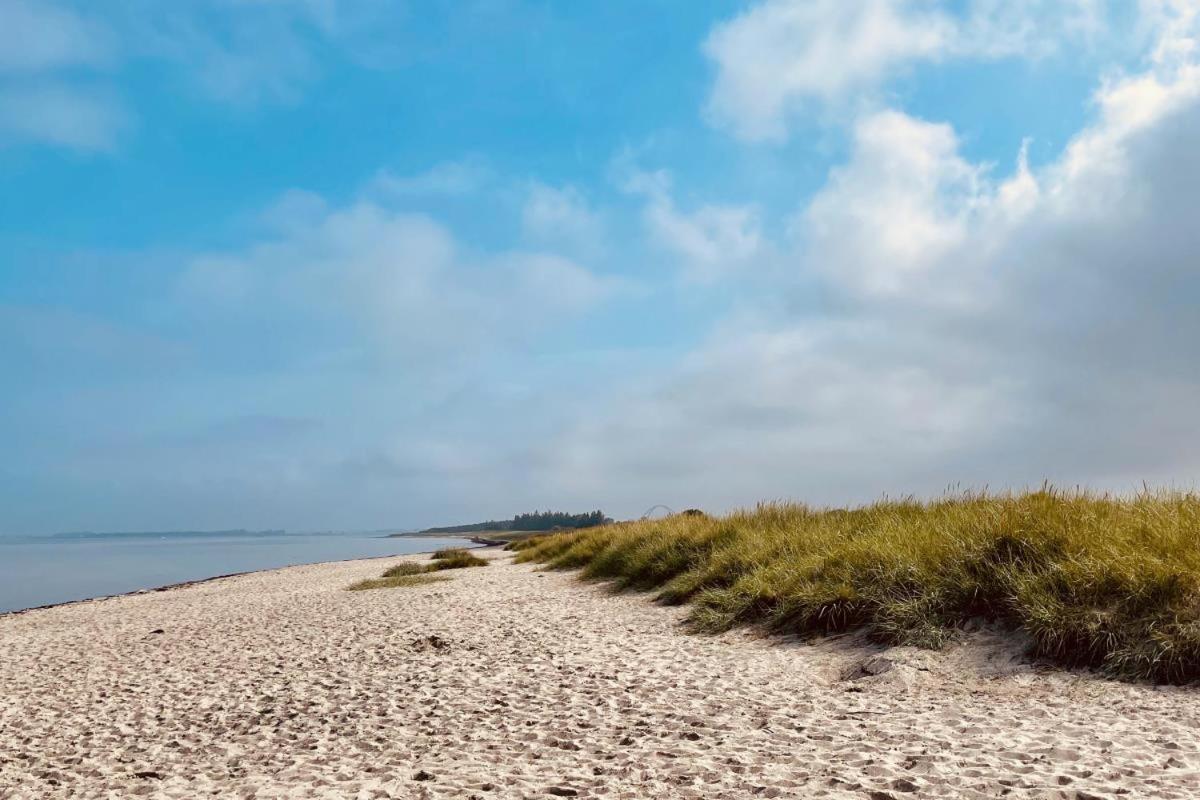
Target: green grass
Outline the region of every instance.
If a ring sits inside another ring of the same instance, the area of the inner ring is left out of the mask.
[[[1047,490],[1011,496],[967,495],[928,502],[891,500],[853,509],[817,509],[791,504],[768,504],[722,517],[684,515],[532,538],[509,545],[520,561],[543,562],[554,568],[581,569],[584,578],[613,580],[616,587],[654,591],[664,603],[691,603],[690,624],[697,631],[718,631],[752,623],[780,633],[818,635],[862,628],[878,642],[936,647],[950,641],[966,621],[983,617],[1029,633],[1034,655],[1068,667],[1093,667],[1119,678],[1178,683],[1200,679],[1200,495],[1150,492],[1126,498]]]
[[[482,567],[488,565],[488,560],[477,556],[462,548],[451,548],[437,551],[431,556],[433,563],[428,566],[428,571],[436,571],[472,567]]]
[[[347,588],[351,591],[357,591],[388,588],[404,588],[415,587],[450,580],[449,576],[425,574],[414,575],[408,574],[359,581]]]

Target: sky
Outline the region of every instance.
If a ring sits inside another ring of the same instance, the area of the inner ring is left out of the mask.
[[[1200,0],[612,0],[568,3],[545,0],[0,0],[0,533],[209,528],[370,529],[468,522],[549,507],[634,517],[655,504],[720,511],[781,498],[823,505],[972,489],[1194,487],[1200,471],[1200,313]]]

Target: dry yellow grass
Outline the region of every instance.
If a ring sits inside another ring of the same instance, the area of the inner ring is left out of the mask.
[[[347,588],[352,591],[383,588],[412,587],[450,579],[448,577],[429,573],[437,573],[448,570],[471,567],[488,566],[488,560],[476,556],[464,548],[448,548],[437,551],[431,555],[432,563],[422,564],[411,562],[402,562],[387,569],[380,578],[361,581]]]
[[[413,587],[450,580],[448,576],[423,574],[419,575],[401,575],[360,581],[349,586],[348,591],[359,591],[386,588],[404,588]]]
[[[488,565],[487,559],[481,558],[462,548],[450,548],[437,551],[431,556],[433,563],[428,566],[428,571],[437,571],[473,567],[484,567]]]
[[[617,587],[656,591],[664,602],[694,604],[689,620],[698,631],[718,631],[742,624],[761,624],[779,632],[819,634],[862,628],[881,642],[936,647],[947,641],[967,620],[986,617],[1027,631],[1035,654],[1066,666],[1090,666],[1123,678],[1182,683],[1200,678],[1200,497],[1189,493],[1147,492],[1130,498],[1046,489],[1018,495],[963,495],[925,503],[914,500],[885,501],[859,508],[821,510],[793,504],[768,504],[722,517],[691,515],[613,525],[530,539],[512,545],[521,561],[539,561],[557,568],[582,568],[584,578],[615,580]]]

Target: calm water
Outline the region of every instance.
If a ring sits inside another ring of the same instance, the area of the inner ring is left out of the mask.
[[[375,534],[94,534],[66,537],[28,537],[0,536],[0,612],[118,593],[225,574],[307,563],[422,552],[464,544],[462,539],[406,538],[381,538]]]

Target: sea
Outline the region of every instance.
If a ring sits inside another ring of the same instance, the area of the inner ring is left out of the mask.
[[[34,536],[0,535],[0,612],[123,593],[216,576],[301,564],[427,552],[449,546],[463,546],[463,539],[419,537],[389,537],[379,533],[308,533],[224,531],[218,532],[122,533],[77,533]]]

